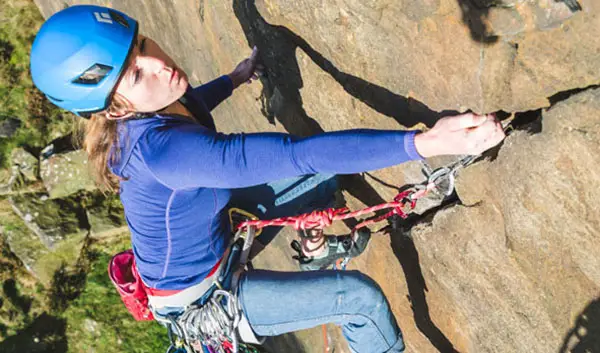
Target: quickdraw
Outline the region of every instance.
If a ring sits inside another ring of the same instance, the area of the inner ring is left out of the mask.
[[[351,212],[348,208],[330,208],[322,210],[316,210],[312,212],[290,217],[284,217],[267,220],[254,219],[239,223],[237,230],[253,226],[258,230],[270,226],[290,226],[297,230],[324,229],[336,221],[360,217],[367,214],[387,209],[392,209],[380,216],[361,222],[354,227],[353,232],[361,228],[387,219],[395,215],[405,219],[415,207],[418,200],[433,192],[443,196],[450,196],[454,191],[456,176],[459,170],[471,164],[479,158],[482,154],[466,156],[447,166],[432,170],[427,163],[423,162],[423,172],[427,179],[424,183],[417,184],[397,194],[392,201]],[[512,119],[503,124],[503,129],[506,134],[513,129]]]
[[[408,215],[416,206],[417,201],[432,192],[436,192],[442,195],[449,195],[453,192],[455,176],[458,170],[474,161],[471,155],[448,167],[443,167],[430,172],[427,166],[423,169],[428,175],[428,179],[425,183],[416,185],[397,194],[392,201],[351,212],[347,207],[322,209],[296,216],[275,218],[270,220],[251,220],[243,222],[238,225],[238,230],[247,227],[255,227],[259,229],[271,226],[290,226],[297,230],[323,229],[329,226],[335,221],[356,218],[383,210],[390,209],[387,213],[358,223],[352,230],[354,232],[361,228],[381,221],[396,215],[406,219]]]

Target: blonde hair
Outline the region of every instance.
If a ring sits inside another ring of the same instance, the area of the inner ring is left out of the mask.
[[[81,119],[76,129],[75,140],[86,151],[91,170],[95,180],[102,190],[115,192],[117,191],[120,178],[112,173],[109,168],[109,164],[114,164],[118,162],[121,150],[118,131],[119,127],[123,123],[123,119],[111,119],[111,117],[116,117],[123,116],[133,111],[133,106],[126,98],[116,92],[112,98],[110,104],[106,110],[92,114],[89,120]]]

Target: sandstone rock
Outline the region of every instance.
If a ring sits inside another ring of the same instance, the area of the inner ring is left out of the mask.
[[[574,13],[565,2],[550,0],[537,0],[539,1],[530,2],[521,6],[507,7],[495,7],[490,9],[485,20],[492,34],[498,36],[503,36],[504,40],[513,39],[516,34],[526,31],[541,30],[547,30],[558,27],[569,18],[576,14]]]
[[[193,83],[205,82],[229,71],[257,45],[268,71],[259,84],[241,88],[214,112],[219,129],[226,131],[286,131],[299,135],[349,128],[396,128],[431,125],[446,111],[525,111],[548,107],[560,92],[596,85],[600,82],[599,2],[591,0],[580,0],[583,11],[566,15],[562,2],[487,0],[368,1],[348,0],[342,2],[265,0],[203,1],[180,0],[176,1],[110,2],[97,0],[92,3],[111,4],[141,20],[141,32],[155,38],[189,74]],[[544,114],[544,126],[541,134],[516,133],[505,142],[496,161],[479,163],[460,174],[459,194],[465,205],[446,209],[435,216],[432,225],[421,224],[410,234],[375,235],[367,251],[349,266],[370,274],[382,287],[404,332],[409,352],[545,352],[558,350],[581,312],[598,294],[598,219],[597,150],[596,93],[589,92],[559,104]],[[397,191],[365,177],[346,194],[351,208],[389,200]],[[294,270],[288,246],[293,231],[277,239],[262,264],[270,268]],[[420,179],[419,165],[412,163],[372,174],[395,187]],[[320,328],[291,337],[300,338],[307,350],[322,351]],[[36,0],[45,16],[63,7],[63,1]],[[337,351],[347,350],[339,334],[332,340]],[[167,30],[175,24],[185,23],[185,29]]]
[[[597,297],[600,286],[600,261],[597,255],[600,250],[600,208],[596,201],[600,195],[600,183],[595,173],[600,161],[599,129],[600,89],[584,91],[560,103],[544,113],[542,133],[534,135],[519,131],[508,138],[495,161],[478,164],[460,174],[458,187],[459,197],[470,207],[456,207],[435,215],[432,226],[422,226],[412,231],[421,257],[421,266],[429,269],[425,275],[430,291],[435,290],[451,300],[468,322],[463,329],[469,332],[466,350],[476,352],[533,352],[558,351],[571,326],[586,304]],[[448,313],[438,313],[437,317],[442,320]]]
[[[42,159],[40,163],[41,170],[40,175],[51,199],[65,197],[81,190],[85,190],[92,191],[97,189],[94,181],[90,173],[87,163],[87,156],[83,150],[79,150],[69,152],[50,155],[47,159]]]
[[[13,165],[17,166],[18,170],[24,177],[26,181],[33,182],[37,180],[38,172],[39,168],[38,163],[38,159],[32,155],[28,152],[21,148],[17,148],[12,151],[11,158]]]
[[[342,71],[356,75],[383,86],[404,97],[412,97],[437,110],[447,109],[489,111],[501,109],[507,111],[520,111],[548,105],[546,98],[561,90],[589,85],[598,82],[598,77],[588,77],[583,80],[554,74],[566,70],[578,73],[589,72],[588,60],[598,60],[593,50],[584,49],[576,43],[586,42],[588,46],[599,46],[593,35],[599,24],[596,13],[577,13],[564,25],[572,28],[556,28],[550,31],[532,31],[509,43],[499,39],[494,43],[481,43],[464,31],[460,20],[474,26],[479,20],[480,30],[494,36],[493,29],[485,29],[487,19],[493,11],[470,13],[463,16],[455,1],[442,2],[438,11],[418,22],[406,19],[406,14],[400,9],[382,4],[369,6],[361,2],[348,2],[339,10],[349,14],[346,26],[336,25],[337,13],[326,4],[315,2],[313,5],[265,0],[256,2],[261,14],[269,23],[283,25],[291,29],[308,42]],[[524,26],[544,18],[555,18],[559,15],[549,15],[557,6],[566,11],[565,4],[552,1],[541,1],[526,5],[531,14],[515,26]],[[522,51],[523,46],[540,45],[546,42],[548,48],[559,48],[566,51],[559,55],[547,55],[542,52]],[[530,85],[504,89],[516,77],[531,79]],[[521,62],[545,62],[545,69],[529,71],[529,65],[522,67]],[[567,51],[582,58],[581,63],[562,61]],[[500,82],[488,86],[491,72],[502,76]],[[506,47],[515,44],[520,48],[511,55],[505,55]],[[308,90],[302,95],[315,95],[319,91]],[[561,77],[557,80],[549,80],[548,77]],[[553,22],[565,21],[563,16]],[[319,10],[307,11],[308,7]],[[452,41],[445,40],[451,35]],[[543,8],[544,3],[551,7]]]

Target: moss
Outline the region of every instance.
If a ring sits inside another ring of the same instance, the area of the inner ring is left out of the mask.
[[[157,352],[164,351],[169,346],[165,328],[154,322],[136,322],[126,310],[108,276],[106,270],[113,251],[116,252],[122,249],[124,245],[122,241],[118,246],[111,246],[112,252],[99,251],[96,259],[91,266],[84,291],[80,295],[62,315],[68,321],[67,336],[69,344],[68,352],[83,352],[92,351],[109,353],[132,352]]]
[[[25,269],[22,262],[14,255],[8,245],[6,234],[11,233],[16,233],[16,236],[25,235],[22,224],[18,224],[18,220],[2,215],[2,222],[5,231],[0,232],[0,283],[2,283],[2,289],[0,293],[0,339],[13,335],[23,327],[31,323],[33,318],[44,312],[46,308],[42,299],[45,295],[45,288],[38,285],[38,283]],[[0,201],[0,209],[4,210],[5,203]]]
[[[28,194],[14,195],[13,200],[18,209],[25,215],[29,215],[32,219],[32,223],[35,223],[47,237],[43,241],[50,245],[65,238],[87,232],[89,228],[84,210],[81,204],[81,195],[75,195],[62,199],[43,199],[44,194],[30,193]]]
[[[124,214],[123,207],[117,194],[104,194],[98,191],[94,193],[90,193],[86,203],[86,207],[88,218],[92,232],[98,235],[115,228],[124,226],[126,224]]]
[[[50,284],[57,271],[64,270],[65,267],[74,266],[77,262],[86,238],[86,234],[78,234],[75,236],[71,237],[65,241],[61,242],[59,246],[39,257],[36,262],[33,269],[42,283]]]
[[[0,9],[0,18],[12,20],[0,20],[0,97],[0,117],[14,117],[19,119],[23,122],[22,126],[12,138],[0,138],[0,167],[7,167],[11,150],[17,146],[27,146],[29,150],[39,150],[55,138],[68,133],[71,129],[73,118],[72,114],[65,112],[54,106],[34,87],[29,74],[29,53],[33,39],[43,19],[33,1],[4,0]]]

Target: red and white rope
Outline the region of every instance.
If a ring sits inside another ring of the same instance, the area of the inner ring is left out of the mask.
[[[407,218],[407,213],[404,209],[409,206],[410,210],[415,208],[417,200],[425,196],[435,187],[435,183],[430,183],[424,188],[416,191],[412,190],[407,190],[400,193],[394,197],[393,201],[376,205],[352,212],[347,208],[331,208],[322,210],[318,210],[296,216],[282,217],[269,220],[253,220],[242,222],[237,229],[252,226],[258,229],[270,226],[290,226],[297,230],[323,229],[329,226],[335,221],[356,218],[385,209],[392,209],[388,212],[375,218],[366,220],[355,226],[354,230],[382,221],[394,215],[397,215],[403,218]]]

